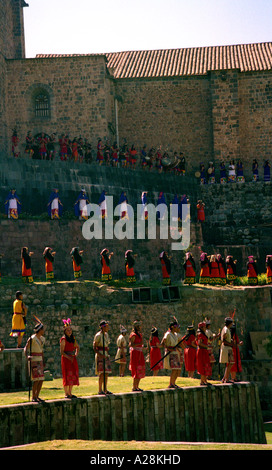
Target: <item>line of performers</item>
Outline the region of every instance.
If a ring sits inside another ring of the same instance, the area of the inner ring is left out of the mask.
[[[193,325],[188,326],[186,334],[182,336],[179,323],[175,317],[170,323],[168,329],[160,342],[158,329],[153,326],[147,346],[144,346],[141,321],[135,321],[131,332],[127,340],[127,329],[120,324],[120,334],[117,339],[117,350],[115,358],[112,360],[109,354],[110,337],[108,332],[110,327],[109,322],[102,320],[99,325],[99,330],[94,337],[93,346],[95,357],[95,373],[99,377],[98,386],[98,394],[104,395],[112,394],[108,389],[108,378],[112,371],[112,363],[119,363],[119,376],[124,378],[128,355],[129,357],[129,368],[133,381],[132,392],[141,392],[140,382],[146,375],[146,365],[149,361],[150,369],[155,377],[162,368],[170,372],[168,389],[181,388],[175,383],[181,375],[183,362],[189,378],[193,378],[195,371],[200,377],[200,386],[209,386],[208,378],[211,378],[216,360],[213,352],[215,341],[220,346],[219,364],[226,366],[221,383],[232,383],[236,381],[236,374],[242,371],[239,347],[243,342],[239,340],[236,330],[234,316],[225,318],[225,324],[221,332],[215,333],[210,332],[211,321],[207,318],[198,324],[196,333]],[[79,345],[73,333],[71,319],[63,319],[63,335],[60,340],[60,350],[63,385],[66,398],[76,398],[72,393],[73,387],[79,385],[79,370],[77,357],[80,349]],[[28,359],[29,367],[29,378],[32,383],[32,401],[37,402],[42,401],[39,396],[44,378],[44,350],[45,340],[44,336],[45,328],[41,320],[34,315],[36,322],[33,335],[27,340],[24,351]],[[11,336],[20,338],[20,348],[24,336],[27,311],[21,291],[17,291],[13,307],[12,329]],[[1,351],[5,347],[1,342]],[[149,357],[144,357],[147,352]],[[220,378],[220,369],[218,375]]]
[[[233,259],[233,256],[229,255],[224,260],[221,254],[214,254],[209,256],[203,251],[200,256],[200,268],[199,283],[205,285],[216,285],[223,286],[228,283],[233,284],[237,277],[236,269],[237,261]],[[196,264],[193,255],[188,251],[185,256],[186,257],[184,265],[185,276],[184,283],[185,284],[191,285],[196,283]],[[258,271],[257,262],[253,255],[249,255],[246,265],[248,285],[258,285]],[[272,284],[272,255],[266,255],[266,280],[267,284]]]
[[[226,166],[224,161],[221,161],[219,166],[220,176],[219,180],[220,184],[235,183],[245,183],[244,170],[243,162],[239,159],[237,163],[233,160],[230,161],[228,167]],[[210,162],[206,171],[205,166],[202,162],[200,165],[200,169],[195,173],[195,177],[200,178],[200,184],[216,184],[215,171],[215,167],[213,162]],[[269,160],[265,160],[263,166],[263,182],[270,182],[270,170],[271,166]],[[253,159],[252,166],[252,181],[255,182],[259,181],[259,165],[256,159]]]

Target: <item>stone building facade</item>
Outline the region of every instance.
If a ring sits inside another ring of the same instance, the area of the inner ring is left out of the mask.
[[[253,158],[262,159],[270,158],[272,109],[272,43],[155,51],[144,51],[67,56],[40,55],[32,59],[25,59],[23,14],[24,0],[2,0],[0,18],[1,25],[0,42],[0,141],[2,154],[10,154],[12,130],[16,127],[23,151],[26,132],[30,130],[34,135],[42,131],[49,133],[56,132],[57,136],[66,133],[72,138],[80,136],[89,140],[95,149],[98,138],[133,143],[138,148],[145,144],[149,147],[160,145],[170,153],[183,151],[187,159],[189,169],[198,168],[199,162],[216,161],[242,158],[249,165]],[[35,112],[35,103],[38,96],[46,97],[48,105],[47,116],[38,116]]]

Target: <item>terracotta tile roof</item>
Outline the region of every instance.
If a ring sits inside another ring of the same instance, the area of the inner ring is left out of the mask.
[[[113,70],[114,78],[126,78],[167,77],[195,75],[205,75],[208,71],[219,70],[238,69],[242,72],[272,70],[272,42],[265,43],[247,44],[224,46],[219,46],[177,49],[134,51],[99,54],[73,54],[69,55],[47,54],[40,54],[35,57],[40,58],[49,58],[104,55],[107,59],[107,64],[108,68]]]

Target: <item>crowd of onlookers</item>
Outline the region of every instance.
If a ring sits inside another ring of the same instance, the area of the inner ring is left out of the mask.
[[[58,160],[72,162],[87,163],[98,162],[96,164],[116,167],[133,169],[138,168],[149,170],[155,169],[160,173],[166,171],[171,171],[181,175],[185,173],[185,158],[182,152],[162,150],[161,146],[149,148],[145,145],[138,150],[133,143],[129,146],[125,138],[120,146],[116,141],[112,143],[98,139],[96,148],[85,138],[80,137],[71,140],[68,135],[63,134],[58,138],[55,133],[48,135],[43,132],[33,136],[30,130],[26,136],[22,153],[19,143],[19,138],[15,129],[12,136],[12,153],[15,158],[20,157],[23,153],[32,159],[49,160]]]

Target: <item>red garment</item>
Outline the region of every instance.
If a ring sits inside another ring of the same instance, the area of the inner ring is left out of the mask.
[[[209,376],[213,373],[212,372],[209,353],[208,349],[206,349],[199,347],[200,340],[201,338],[203,345],[208,345],[208,339],[206,335],[202,332],[200,332],[197,337],[197,338],[196,342],[198,346],[196,354],[196,359],[197,371],[198,375]]]
[[[150,344],[151,347],[150,352],[150,368],[152,368],[154,364],[156,364],[161,358],[161,352],[160,348],[153,346],[158,346],[160,343],[159,338],[155,336],[154,336],[151,341]],[[163,368],[163,362],[162,360],[151,370],[159,370]]]
[[[31,268],[27,269],[25,264],[25,260],[23,258],[22,261],[22,276],[25,277],[31,277],[32,275],[32,270]]]
[[[210,276],[210,269],[208,261],[207,263],[205,263],[202,267],[201,265],[200,277],[209,278]]]
[[[162,270],[162,275],[164,279],[166,278],[170,278],[170,275],[167,270],[165,262],[162,257],[161,259],[160,257]]]
[[[257,274],[255,270],[254,265],[253,263],[248,263],[247,268],[247,277],[252,278],[257,278]]]
[[[61,356],[61,364],[63,380],[63,386],[79,385],[79,374],[77,358],[75,356],[73,360],[74,361],[71,361],[63,356]],[[63,336],[60,341],[60,343],[65,340],[65,345],[64,350],[65,354],[73,356],[75,352],[75,343],[69,342],[67,340],[65,336]]]
[[[192,346],[192,342],[195,341],[195,335],[191,334],[184,344],[186,344],[186,348],[184,350],[184,359],[185,367],[186,371],[195,371],[196,369],[196,349]]]
[[[219,268],[219,277],[222,279],[226,279],[226,274],[222,263],[220,261],[218,262]]]
[[[203,222],[205,221],[205,215],[204,206],[201,204],[197,204],[197,220]]]
[[[101,257],[102,261],[102,276],[106,274],[111,274],[110,266],[107,264],[105,259],[104,256]]]
[[[145,377],[145,360],[144,355],[142,350],[143,344],[142,334],[137,334],[133,331],[130,336],[130,339],[135,336],[134,345],[137,348],[130,348],[130,357],[129,370],[131,370],[131,374],[132,378],[134,378],[141,379]]]
[[[217,262],[211,262],[210,265],[210,277],[213,278],[220,278],[219,267]]]
[[[195,271],[192,264],[191,259],[190,261],[189,259],[185,261],[185,276],[188,277],[195,277],[196,275]]]
[[[242,372],[241,359],[239,348],[239,346],[237,345],[237,348],[236,345],[232,348],[233,350],[234,363],[231,369],[231,372]],[[239,342],[239,339],[236,333],[233,338],[236,342],[236,344],[240,343]]]
[[[75,260],[73,258],[73,268],[74,272],[79,272],[81,270],[81,266],[76,264]]]
[[[126,276],[129,277],[134,277],[135,275],[134,269],[133,267],[129,267],[128,262],[126,265]]]

